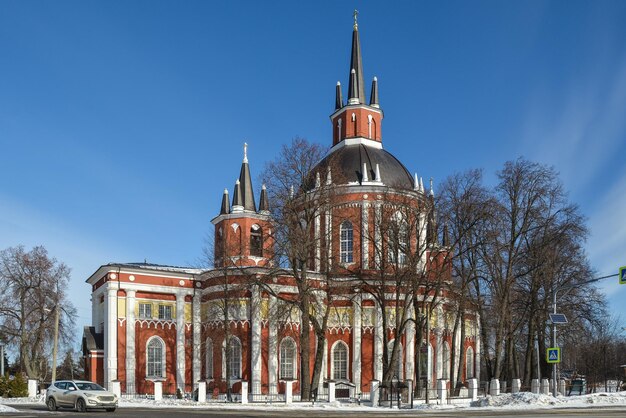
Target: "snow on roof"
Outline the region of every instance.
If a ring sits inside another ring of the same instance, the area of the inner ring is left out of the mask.
[[[150,270],[166,271],[173,272],[189,274],[201,274],[209,269],[204,269],[188,267],[178,266],[173,266],[150,263],[144,262],[133,262],[129,263],[110,263],[106,266],[124,267],[131,268],[136,268]]]

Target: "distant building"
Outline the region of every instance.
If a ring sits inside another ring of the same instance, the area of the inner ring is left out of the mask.
[[[253,268],[260,281],[270,271],[273,255],[272,223],[267,192],[263,187],[257,206],[253,191],[247,154],[244,150],[244,157],[231,202],[228,190],[224,191],[220,212],[212,221],[215,227],[215,269],[208,270],[141,263],[114,263],[101,266],[87,281],[92,287],[92,326],[85,329],[83,341],[87,378],[107,386],[114,380],[120,381],[124,393],[152,393],[153,380],[164,380],[164,392],[191,391],[196,381],[207,380],[209,390],[225,391],[227,369],[234,391],[240,390],[240,380],[248,381],[251,393],[275,393],[284,391],[284,380],[299,379],[299,317],[293,314],[286,317],[272,314],[277,299],[257,286],[241,289],[236,286],[246,267]],[[343,102],[341,86],[337,85],[334,111],[331,116],[333,147],[311,174],[316,180],[336,187],[339,204],[322,215],[313,227],[314,233],[331,237],[321,241],[309,266],[313,279],[332,264],[343,268],[347,277],[356,269],[364,275],[374,274],[382,256],[402,264],[403,251],[386,250],[382,253],[376,248],[382,239],[376,222],[401,200],[409,200],[419,215],[419,226],[426,233],[404,238],[412,246],[424,246],[420,267],[428,273],[447,253],[446,242],[439,244],[437,227],[434,223],[432,189],[425,191],[422,179],[412,176],[401,162],[383,148],[382,129],[383,112],[379,103],[377,78],[372,81],[370,98],[366,100],[358,27],[354,22],[347,104]],[[324,347],[323,378],[348,381],[355,385],[357,392],[368,391],[371,379],[382,379],[382,335],[386,332],[389,339],[401,338],[400,360],[394,372],[401,379],[416,379],[415,350],[423,353],[422,377],[428,376],[431,383],[448,376],[452,355],[466,359],[461,378],[477,377],[479,370],[479,337],[475,315],[464,318],[459,327],[465,327],[464,342],[457,332],[456,353],[452,353],[452,323],[446,313],[454,303],[447,293],[438,295],[442,302],[431,322],[430,340],[417,344],[414,325],[397,337],[392,323],[384,330],[375,302],[367,293],[356,290],[335,300]],[[269,284],[280,294],[295,293],[293,280],[287,275]],[[230,300],[228,333],[224,327],[223,301]],[[228,334],[230,340],[227,357],[225,339]],[[224,289],[224,283],[231,283],[232,289]]]

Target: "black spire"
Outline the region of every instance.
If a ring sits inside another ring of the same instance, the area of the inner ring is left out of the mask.
[[[241,196],[242,196],[241,187],[239,179],[237,179],[235,184],[232,208],[233,212],[242,211],[244,207],[243,202]]]
[[[343,106],[343,101],[342,96],[341,85],[339,81],[337,82],[336,91],[336,99],[335,110],[341,109]]]
[[[378,108],[379,107],[378,88],[377,81],[377,77],[373,77],[372,85],[370,97],[370,106]]]
[[[354,10],[354,22],[352,38],[352,46],[350,66],[350,71],[349,98],[359,99],[356,103],[365,104],[365,98],[363,76],[361,52],[357,19],[358,11]],[[356,76],[354,82],[351,74],[354,69]],[[349,104],[355,104],[354,102]]]
[[[265,212],[269,212],[269,205],[268,198],[265,185],[263,183],[260,197],[259,208],[259,212],[261,213]]]
[[[244,143],[244,156],[241,168],[239,179],[240,186],[241,192],[240,198],[242,202],[241,205],[246,210],[256,212],[256,205],[253,193],[251,177],[248,163],[247,154],[247,143]]]
[[[225,214],[229,214],[230,212],[230,207],[229,194],[227,189],[224,189],[220,212],[220,215]]]

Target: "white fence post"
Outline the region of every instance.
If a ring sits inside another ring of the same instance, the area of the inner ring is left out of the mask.
[[[507,381],[505,380],[500,380],[500,393],[506,393],[507,387]]]
[[[198,381],[198,396],[197,401],[202,403],[206,402],[206,382],[204,381]]]
[[[285,382],[285,403],[290,405],[293,401],[293,385],[294,381],[290,381],[288,380],[286,381]]]
[[[489,394],[492,396],[499,396],[500,394],[500,383],[498,379],[493,378],[490,382],[489,390]]]
[[[548,395],[550,386],[549,385],[549,380],[547,379],[542,379],[541,382],[540,389],[540,393],[546,395]]]
[[[380,381],[376,380],[372,380],[370,383],[370,400],[372,404],[373,407],[377,407],[379,403],[379,389]]]
[[[539,379],[532,379],[531,382],[531,393],[538,394],[540,393],[540,388]]]
[[[157,401],[161,401],[162,399],[162,381],[154,381],[154,400]]]
[[[442,404],[446,403],[447,397],[447,380],[445,379],[441,379],[437,381],[437,394],[441,404]]]
[[[335,401],[335,382],[333,381],[328,381],[328,399],[329,403]]]
[[[478,398],[478,382],[476,378],[471,378],[473,379],[469,379],[468,383],[469,391],[469,397],[470,397],[472,401],[476,401]]]
[[[114,393],[118,398],[121,396],[121,384],[119,381],[115,380],[114,380],[110,382],[110,392]]]
[[[247,404],[248,402],[248,382],[246,381],[242,381],[241,384],[241,403],[243,404]]]
[[[560,379],[562,380],[559,380],[558,391],[562,396],[565,396],[566,394],[566,382],[564,379]]]
[[[518,393],[520,392],[521,380],[519,379],[512,379],[511,392],[512,393]]]
[[[33,379],[28,379],[28,396],[29,398],[36,397],[37,395],[37,380]],[[4,361],[4,359],[0,359],[0,361]]]

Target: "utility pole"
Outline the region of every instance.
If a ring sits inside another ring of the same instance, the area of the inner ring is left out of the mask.
[[[3,377],[5,372],[4,365],[4,345],[2,344],[0,344],[0,377]]]
[[[55,307],[55,317],[54,336],[53,355],[52,372],[52,376],[51,381],[54,382],[56,381],[57,355],[58,345],[59,321],[59,310],[60,312],[58,301]]]

